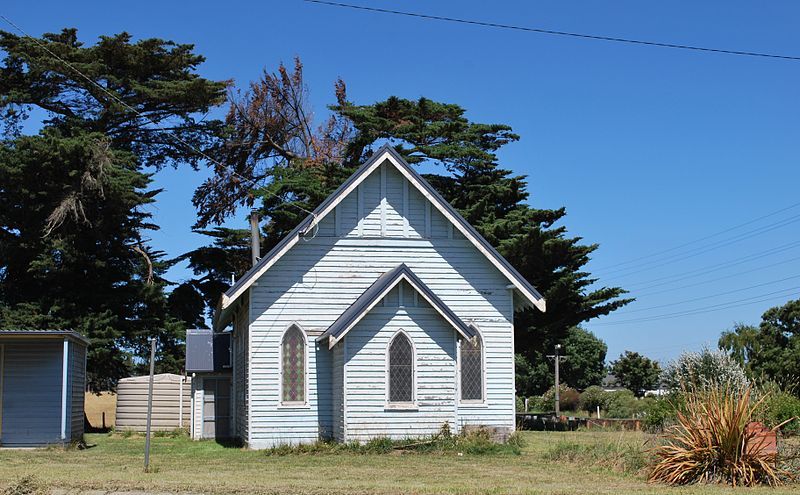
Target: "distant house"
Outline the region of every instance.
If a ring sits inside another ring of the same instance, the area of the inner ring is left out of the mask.
[[[80,440],[84,432],[84,393],[86,377],[86,352],[88,340],[76,332],[48,330],[0,330],[0,446],[26,447],[68,443]]]
[[[210,436],[201,424],[207,417],[224,418],[216,427],[216,437],[224,430],[253,448],[312,442],[324,437],[342,441],[365,441],[375,437],[407,438],[433,434],[446,422],[455,433],[468,426],[485,426],[504,436],[515,428],[514,311],[523,307],[545,308],[544,298],[393,149],[384,146],[346,182],[224,294],[214,318],[215,333],[232,325],[231,369],[196,373],[193,400],[203,408],[194,417],[195,438]],[[212,349],[197,345],[207,357]],[[207,378],[213,379],[213,385],[199,386]]]
[[[624,390],[626,389],[622,386],[619,381],[615,375],[611,373],[607,373],[605,377],[601,380],[601,386],[605,392],[612,392]]]

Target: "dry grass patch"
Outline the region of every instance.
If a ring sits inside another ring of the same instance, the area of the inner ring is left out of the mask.
[[[90,392],[86,392],[85,397],[84,408],[87,419],[93,428],[98,429],[104,428],[103,423],[103,414],[105,414],[105,428],[112,428],[115,424],[115,419],[117,395],[110,392],[103,392],[98,395]]]

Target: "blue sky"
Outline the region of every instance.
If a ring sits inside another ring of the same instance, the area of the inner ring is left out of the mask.
[[[138,2],[134,5],[109,2],[6,2],[0,10],[32,35],[77,26],[81,39],[90,44],[100,35],[128,31],[137,38],[158,37],[193,44],[207,59],[199,73],[213,79],[232,79],[240,86],[296,56],[302,57],[317,116],[324,118],[336,77],[345,79],[351,100],[366,104],[393,95],[410,98],[425,97],[463,105],[473,121],[509,123],[523,138],[500,152],[502,166],[529,176],[532,205],[545,208],[566,207],[569,233],[601,246],[590,265],[604,283],[630,288],[639,301],[614,315],[585,325],[608,343],[610,359],[629,348],[663,361],[673,358],[681,351],[715,343],[720,332],[736,322],[757,322],[764,309],[799,296],[800,277],[800,205],[707,240],[620,266],[616,265],[679,246],[798,203],[800,128],[800,62],[704,53],[567,38],[430,21],[314,5],[295,0],[279,2]],[[800,56],[800,3],[787,1],[585,2],[372,1],[352,0],[356,3],[439,15],[592,34]],[[196,217],[189,198],[206,174],[186,168],[158,172],[154,186],[165,188],[153,213],[162,230],[151,235],[155,247],[175,256],[206,242],[189,229]],[[189,276],[184,266],[169,272],[175,281]],[[681,317],[662,315],[695,310],[720,309]],[[231,223],[246,226],[244,216]]]

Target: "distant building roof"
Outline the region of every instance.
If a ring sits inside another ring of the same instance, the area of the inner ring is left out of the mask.
[[[48,329],[44,330],[36,329],[13,329],[9,330],[0,330],[0,337],[12,336],[19,337],[66,337],[80,342],[88,346],[90,342],[88,339],[79,333],[71,330],[56,330]]]
[[[607,388],[621,388],[618,380],[616,376],[612,373],[608,373],[601,381],[601,386]]]

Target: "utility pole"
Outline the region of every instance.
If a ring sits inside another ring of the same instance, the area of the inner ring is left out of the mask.
[[[145,449],[144,466],[145,472],[149,472],[150,448],[151,427],[153,394],[154,376],[154,364],[156,345],[156,339],[151,337],[150,368],[148,394],[148,401],[146,417],[146,430]]]
[[[252,210],[250,216],[251,244],[251,258],[252,266],[255,266],[258,262],[260,258],[260,241],[259,218],[259,214],[257,210]]]
[[[559,389],[560,383],[560,363],[566,360],[568,358],[565,356],[561,356],[560,353],[562,346],[561,344],[556,344],[554,348],[555,350],[555,355],[547,355],[548,358],[554,361],[555,365],[555,411],[556,417],[560,417],[560,393]]]

